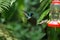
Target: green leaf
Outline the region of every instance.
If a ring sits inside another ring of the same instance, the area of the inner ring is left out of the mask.
[[[41,22],[48,13],[49,13],[49,9],[48,9],[42,13],[40,17],[37,21],[37,24],[40,23],[40,20]]]
[[[47,1],[49,0],[43,0],[40,5],[40,6],[36,11],[36,12],[41,13],[47,8],[45,7],[48,7],[51,2],[51,0]]]

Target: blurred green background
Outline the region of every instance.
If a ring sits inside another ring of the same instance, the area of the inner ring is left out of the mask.
[[[59,38],[56,35],[52,35],[56,33],[55,31],[52,31],[51,29],[47,29],[48,28],[46,23],[43,23],[43,24],[39,24],[40,22],[44,20],[49,19],[50,2],[51,3],[51,0],[0,0],[0,40],[57,40]],[[50,31],[52,31],[50,35]],[[49,31],[49,30],[51,30]],[[53,30],[54,30],[54,29]],[[59,31],[59,30],[58,31]]]

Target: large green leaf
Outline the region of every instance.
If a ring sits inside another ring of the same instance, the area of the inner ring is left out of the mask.
[[[39,22],[43,20],[46,15],[47,17],[48,12],[49,14],[49,9],[48,9],[42,13],[40,17],[37,21],[37,24],[41,23]]]

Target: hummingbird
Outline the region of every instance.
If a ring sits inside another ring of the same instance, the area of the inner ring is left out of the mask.
[[[24,15],[27,17],[27,21],[33,25],[36,25],[37,21],[36,18],[33,17],[33,13],[32,12],[30,13],[26,11],[24,11]]]

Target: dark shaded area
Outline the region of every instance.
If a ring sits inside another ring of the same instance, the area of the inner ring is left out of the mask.
[[[3,36],[0,36],[0,40],[5,40],[7,39]]]

